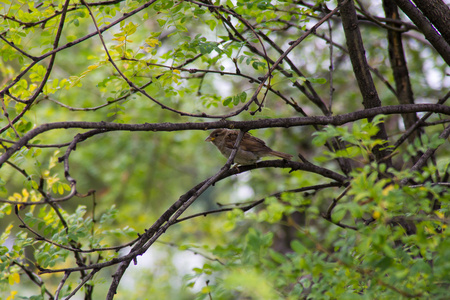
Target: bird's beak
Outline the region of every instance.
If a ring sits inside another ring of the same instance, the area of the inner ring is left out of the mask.
[[[212,141],[210,142],[214,141],[214,138],[210,136],[208,136],[205,140],[205,141],[209,142]]]

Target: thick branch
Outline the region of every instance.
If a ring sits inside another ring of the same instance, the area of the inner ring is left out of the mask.
[[[425,37],[433,46],[439,53],[448,65],[450,65],[450,46],[436,30],[430,22],[410,0],[394,0],[397,4],[402,10],[420,30],[421,30]],[[448,28],[448,23],[446,25]],[[425,1],[428,3],[428,0]]]
[[[245,132],[241,130],[239,133],[230,156],[224,166],[214,175],[200,184],[198,188],[194,191],[192,189],[188,193],[184,195],[169,208],[145,233],[140,240],[129,252],[134,254],[130,259],[123,261],[119,266],[118,270],[114,273],[112,282],[107,295],[108,300],[113,299],[121,279],[132,260],[135,260],[138,255],[142,255],[161,235],[165,233],[170,226],[175,223],[179,216],[205,191],[218,180],[222,177],[221,176],[229,170],[232,164]]]
[[[101,129],[105,132],[112,131],[170,131],[193,130],[204,130],[220,128],[226,128],[243,129],[247,130],[265,128],[283,127],[287,128],[291,127],[311,125],[342,125],[354,121],[373,117],[377,115],[384,114],[413,113],[413,112],[428,111],[450,115],[450,107],[436,104],[412,104],[408,105],[387,106],[363,110],[341,115],[331,116],[298,117],[290,118],[263,119],[252,121],[235,121],[223,120],[212,122],[208,122],[164,123],[124,124],[119,123],[99,122],[83,122],[79,121],[47,123],[33,129],[28,132],[14,144],[6,150],[0,158],[0,167],[4,163],[17,151],[24,146],[33,138],[40,134],[51,130],[60,129],[76,128],[83,129]]]
[[[414,99],[405,56],[402,41],[402,33],[398,31],[388,29],[387,33],[388,35],[388,43],[389,57],[393,73],[396,86],[396,95],[400,104],[410,104],[414,103]],[[383,7],[387,18],[394,20],[400,20],[400,18],[397,7],[394,0],[383,0]],[[402,117],[405,124],[405,128],[409,128],[417,122],[417,116],[414,114],[402,114]],[[387,22],[390,27],[400,28],[399,24]],[[415,133],[408,138],[412,142],[416,137]]]
[[[132,248],[134,249],[124,256],[118,258],[114,258],[109,261],[104,262],[81,267],[58,269],[44,269],[40,268],[41,273],[76,272],[76,271],[92,269],[100,269],[123,262],[127,264],[144,252],[150,245],[146,243],[156,235],[161,235],[170,226],[177,223],[181,214],[185,210],[178,210],[183,206],[187,208],[189,201],[199,196],[202,191],[213,183],[228,177],[255,169],[271,167],[290,168],[293,170],[301,170],[313,172],[335,180],[335,183],[331,183],[330,185],[340,186],[345,184],[344,182],[347,178],[330,170],[319,167],[309,163],[302,163],[290,161],[278,160],[273,160],[269,161],[263,161],[253,165],[245,166],[241,166],[238,168],[225,168],[225,171],[220,171],[214,176],[199,183],[183,195],[163,213],[159,219],[141,236],[139,242]],[[229,167],[228,162],[225,166]],[[144,250],[142,247],[146,247]]]
[[[431,22],[433,26],[437,28],[448,44],[450,44],[450,26],[449,28],[450,20],[450,9],[444,1],[440,0],[412,0],[416,5]]]
[[[365,51],[360,31],[359,29],[357,16],[353,1],[348,1],[341,9],[341,16],[349,54],[353,68],[363,99],[363,104],[366,109],[377,107],[381,107],[381,102],[378,96],[373,79],[371,76],[369,66],[365,55]],[[390,154],[386,148],[376,147],[374,153],[378,161],[388,156]],[[376,136],[378,138],[387,141],[388,139],[384,124],[378,124],[379,131]],[[390,159],[386,160],[387,166],[392,164]],[[344,2],[343,0],[338,0],[340,4]]]

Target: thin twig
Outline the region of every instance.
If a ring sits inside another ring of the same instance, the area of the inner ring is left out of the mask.
[[[80,282],[78,286],[76,286],[72,292],[65,298],[64,299],[64,300],[68,300],[74,296],[78,291],[80,289],[84,286],[86,282],[93,278],[93,276],[100,270],[98,269],[93,269],[89,274],[83,277],[81,282]]]
[[[45,294],[49,295],[49,299],[54,299],[54,297],[49,290],[45,287],[43,282],[41,278],[35,273],[31,271],[24,265],[15,260],[12,263],[20,267],[32,282],[33,282],[42,289],[44,290]]]
[[[338,187],[343,185],[338,182],[332,182],[332,183],[317,185],[301,188],[274,193],[264,198],[255,201],[251,201],[249,205],[236,207],[244,212],[245,212],[257,206],[258,205],[263,203],[266,199],[270,197],[274,197],[279,198],[281,195],[289,193],[298,193],[310,190],[318,190],[330,187]],[[207,211],[200,213],[194,214],[177,220],[176,223],[178,223],[194,218],[202,216],[206,217],[207,215],[229,211],[236,209],[234,206],[230,208],[224,208],[213,210]]]
[[[59,299],[59,295],[64,285],[68,278],[71,274],[71,272],[65,272],[63,277],[59,283],[55,293],[55,300],[57,300]]]
[[[124,248],[128,247],[134,244],[138,239],[138,238],[135,239],[125,244],[119,245],[119,246],[99,248],[85,249],[75,248],[63,245],[46,238],[33,229],[27,224],[25,222],[20,215],[19,212],[18,206],[15,206],[15,213],[22,225],[18,226],[26,229],[30,232],[35,235],[35,239],[39,241],[47,242],[48,243],[58,247],[72,252],[89,253],[101,251],[117,251]]]
[[[9,124],[10,128],[12,128],[17,138],[18,137],[19,139],[20,135],[19,134],[13,125],[10,118],[9,117],[9,112],[8,114],[4,101],[4,97],[2,92],[0,95],[0,99],[2,106],[3,114],[6,118]]]

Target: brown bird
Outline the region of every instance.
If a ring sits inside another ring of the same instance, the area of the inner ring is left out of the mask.
[[[241,165],[246,165],[256,163],[261,158],[267,156],[276,156],[287,160],[291,160],[293,156],[282,152],[275,151],[268,147],[263,140],[255,137],[248,133],[245,133],[242,139],[236,155],[234,159],[234,162]],[[237,138],[239,131],[226,129],[215,129],[205,140],[213,143],[227,159],[229,158]]]

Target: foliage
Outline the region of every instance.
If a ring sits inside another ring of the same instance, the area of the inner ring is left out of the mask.
[[[172,0],[51,1],[31,2],[17,0],[0,2],[0,103],[3,117],[0,121],[0,299],[69,299],[83,294],[85,299],[389,299],[420,298],[446,299],[450,282],[449,195],[448,99],[449,77],[449,29],[433,17],[442,10],[439,0],[428,0],[432,9],[425,10],[420,0],[411,8],[401,0],[383,0],[381,4],[363,0],[314,1]],[[233,156],[226,161],[213,146],[203,142],[209,129],[232,128],[253,133],[274,149],[299,156],[291,160],[264,160],[252,165],[232,166]],[[426,30],[416,17],[425,18],[433,30]]]

